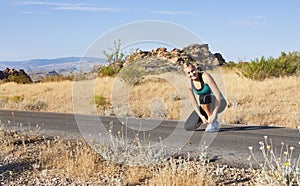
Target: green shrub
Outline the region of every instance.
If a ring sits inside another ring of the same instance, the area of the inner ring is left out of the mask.
[[[292,52],[287,54],[284,52],[282,52],[280,57],[276,59],[271,57],[270,56],[267,60],[263,55],[260,59],[251,60],[251,62],[241,62],[237,64],[229,64],[229,67],[239,69],[242,75],[243,76],[250,79],[255,80],[263,80],[267,78],[273,77],[277,77],[288,76],[295,74],[299,71],[300,60],[300,56],[299,52]]]
[[[104,97],[100,95],[101,96],[95,95],[97,96],[94,96],[91,102],[92,103],[96,104],[96,107],[105,107],[111,105],[109,101],[106,101],[108,100]]]
[[[101,67],[99,74],[99,77],[105,77],[110,76],[110,77],[115,75],[118,74],[121,69],[122,68],[118,68],[115,70],[113,66],[105,66]]]
[[[10,97],[10,100],[14,102],[19,102],[23,100],[23,97],[15,95],[15,96]]]
[[[225,67],[233,68],[237,66],[237,64],[232,61],[231,61],[226,64],[228,65],[222,65]]]
[[[11,97],[7,96],[2,96],[4,95],[0,96],[0,101],[6,103],[11,102],[15,102],[16,103],[21,102],[24,98],[20,96],[16,95]]]

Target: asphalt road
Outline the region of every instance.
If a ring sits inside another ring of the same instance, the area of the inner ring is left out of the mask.
[[[263,156],[260,149],[259,141],[265,141],[264,136],[267,136],[267,140],[270,145],[270,138],[272,142],[272,148],[275,149],[278,156],[282,147],[282,143],[284,143],[284,151],[287,147],[294,146],[292,160],[297,159],[300,152],[300,134],[298,129],[294,129],[278,127],[232,125],[222,124],[219,132],[213,133],[208,133],[204,132],[205,126],[201,126],[197,131],[185,131],[183,127],[183,121],[160,120],[143,120],[131,118],[103,117],[105,116],[64,114],[58,113],[32,112],[14,111],[0,110],[0,118],[2,127],[9,129],[28,131],[36,131],[41,134],[54,135],[67,139],[76,139],[84,137],[87,141],[90,138],[99,138],[100,133],[104,139],[103,142],[108,142],[109,130],[111,130],[111,134],[117,137],[126,134],[126,138],[133,139],[138,136],[150,140],[152,144],[158,144],[163,145],[170,154],[174,156],[177,154],[187,155],[189,153],[193,157],[195,157],[206,148],[207,156],[211,161],[222,162],[231,165],[248,166],[248,158],[250,155],[249,146],[253,146],[253,151],[257,159],[261,160]]]

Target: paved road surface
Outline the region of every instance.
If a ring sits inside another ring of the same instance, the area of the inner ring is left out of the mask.
[[[264,141],[264,136],[268,136],[268,139],[272,139],[272,143],[277,151],[280,151],[282,142],[287,145],[295,147],[293,158],[298,158],[300,151],[300,134],[298,129],[294,129],[277,127],[252,126],[238,125],[221,125],[221,130],[217,133],[205,133],[203,125],[197,131],[191,132],[185,131],[183,127],[183,122],[166,120],[161,122],[156,120],[144,120],[109,117],[101,117],[89,115],[82,115],[66,114],[54,113],[34,112],[12,111],[0,110],[0,114],[1,124],[6,128],[13,128],[19,130],[35,130],[38,125],[43,133],[53,135],[57,135],[70,139],[79,138],[83,136],[87,138],[93,136],[99,136],[99,133],[104,134],[112,127],[112,133],[117,135],[118,131],[124,131],[126,127],[134,127],[138,130],[134,130],[128,129],[134,132],[128,132],[128,138],[131,138],[138,133],[142,133],[155,143],[162,140],[163,144],[172,150],[181,148],[183,153],[190,152],[191,156],[196,156],[199,152],[200,146],[205,143],[205,147],[211,142],[208,148],[208,157],[212,160],[218,161],[233,165],[248,166],[247,158],[250,154],[248,147],[252,146],[255,154],[259,160],[262,156],[259,147],[259,141]],[[142,122],[143,127],[140,126]]]

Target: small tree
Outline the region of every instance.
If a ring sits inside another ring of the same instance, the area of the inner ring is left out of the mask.
[[[114,44],[115,45],[111,48],[108,48],[108,51],[104,50],[103,53],[106,57],[107,62],[111,65],[113,64],[114,72],[117,72],[116,65],[117,63],[121,63],[122,64],[124,60],[125,54],[121,52],[121,42],[120,38],[117,42],[115,39]]]

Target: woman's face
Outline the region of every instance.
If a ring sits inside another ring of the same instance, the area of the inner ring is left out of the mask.
[[[185,74],[190,78],[193,79],[197,79],[197,74],[195,69],[191,66],[187,66],[184,70]]]

